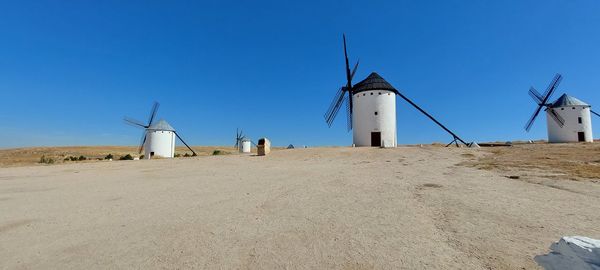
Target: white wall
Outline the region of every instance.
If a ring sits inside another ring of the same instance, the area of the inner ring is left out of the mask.
[[[546,111],[548,134],[548,141],[552,143],[578,142],[578,132],[585,132],[585,142],[593,142],[592,125],[591,121],[590,108],[586,106],[571,106],[569,107],[563,107],[555,108],[555,111],[566,121],[562,129],[555,120],[549,115],[549,111]],[[577,122],[580,116],[582,119],[582,123]]]
[[[241,145],[240,149],[239,149],[241,153],[250,153],[251,151],[251,141],[240,141]]]
[[[386,142],[387,146],[393,147],[397,147],[396,108],[396,98],[395,93],[385,90],[374,90],[357,93],[353,95],[353,143],[357,146],[371,146],[371,132],[381,132],[382,145]]]
[[[175,151],[175,136],[173,131],[148,130],[146,134],[146,142],[144,146],[145,151],[144,156],[145,159],[150,159],[151,155],[151,152],[154,152],[154,156],[157,156],[165,158],[173,158]]]

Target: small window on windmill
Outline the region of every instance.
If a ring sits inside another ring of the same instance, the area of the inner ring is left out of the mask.
[[[370,95],[373,95],[373,92],[371,92]]]
[[[573,107],[571,108],[574,110],[577,108]]]
[[[364,96],[367,94],[363,93],[363,97]]]
[[[380,95],[381,95],[381,92],[377,93]]]
[[[392,94],[388,93],[388,96]]]
[[[374,115],[378,115],[378,112],[376,111],[375,110]]]
[[[561,110],[564,110],[564,108],[561,108]]]
[[[578,117],[578,123],[581,124],[582,124],[582,117]]]

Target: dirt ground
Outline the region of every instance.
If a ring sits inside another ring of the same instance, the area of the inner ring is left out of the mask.
[[[0,149],[0,167],[8,167],[34,165],[44,165],[39,163],[42,156],[53,159],[55,164],[70,163],[74,163],[71,161],[65,161],[64,159],[71,156],[76,157],[84,156],[88,159],[84,162],[96,162],[105,158],[108,154],[112,154],[115,160],[122,156],[129,154],[135,157],[139,156],[137,147],[127,146],[70,146],[68,147],[35,147],[4,149]],[[193,146],[192,149],[199,155],[211,155],[214,150],[219,150],[227,153],[236,151],[233,147],[213,146]],[[193,154],[185,146],[177,146],[175,153],[180,155]]]
[[[580,181],[598,181],[600,178],[600,143],[547,144],[543,143],[540,144],[525,144],[515,145],[511,147],[501,147],[481,148],[486,152],[492,153],[491,155],[479,156],[478,159],[465,162],[465,164],[479,168],[501,172],[514,172],[518,176],[522,176],[526,177],[530,174],[547,178],[562,179],[568,179]]]
[[[274,151],[270,156],[233,155],[140,161],[99,162],[0,168],[0,266],[6,269],[90,269],[123,268],[156,269],[486,269],[537,269],[533,256],[547,253],[549,245],[566,235],[580,235],[600,239],[600,183],[590,177],[574,182],[569,169],[547,173],[544,166],[532,168],[521,165],[536,148],[518,147],[499,149],[469,149],[430,147],[401,147],[394,149],[359,148],[317,148]],[[577,145],[585,151],[595,152],[598,148]],[[500,165],[479,166],[490,163],[494,156]],[[565,151],[542,146],[561,154]],[[510,151],[522,151],[513,157]],[[511,164],[515,157],[522,161]]]

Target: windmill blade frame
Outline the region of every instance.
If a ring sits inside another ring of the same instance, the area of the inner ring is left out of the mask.
[[[600,117],[600,114],[592,110],[590,110],[591,112],[592,113],[597,116]]]
[[[357,62],[354,67],[351,73],[350,79],[352,80],[356,72],[359,65],[360,59],[358,59]]]
[[[528,92],[528,93],[534,100],[537,104],[541,104],[543,100],[543,98],[535,88],[531,87]]]
[[[356,63],[351,71],[350,67],[347,49],[346,37],[343,33],[343,42],[344,56],[345,66],[346,80],[346,85],[338,90],[335,95],[328,109],[324,115],[325,120],[328,126],[331,127],[344,102],[346,102],[347,122],[347,128],[349,132],[352,128],[352,113],[353,109],[352,94],[352,80],[355,75],[360,62],[360,58]],[[344,95],[348,93],[347,97]]]
[[[525,130],[528,132],[531,128],[540,111],[541,111],[544,106],[543,104],[538,104],[538,106],[536,110],[535,110],[533,114],[528,121],[525,126]]]
[[[553,119],[561,128],[564,127],[565,122],[564,118],[559,115],[554,108],[549,108],[548,110],[549,114]]]
[[[347,82],[346,89],[348,93],[349,109],[350,112],[354,111],[353,110],[352,83],[352,79],[355,73],[356,73],[356,68],[357,70],[359,64],[358,60],[352,72],[350,68],[347,50],[347,46],[346,37],[344,33],[343,35],[343,42],[344,52],[345,62],[346,74]]]
[[[239,149],[241,146],[240,142],[244,139],[245,139],[245,136],[243,134],[243,130],[237,129],[236,130],[236,135],[234,147],[235,148]]]
[[[345,99],[346,105],[347,123],[347,130],[348,132],[353,129],[352,117],[352,113],[353,115],[351,108],[350,110],[351,104],[350,104],[351,102],[349,97]]]
[[[328,110],[324,115],[326,123],[327,123],[330,128],[332,124],[339,111],[344,100],[344,96],[346,91],[344,87],[341,87],[336,94],[333,99],[329,109]]]
[[[562,80],[562,74],[557,73],[551,82],[542,96],[541,101],[537,103],[538,107],[536,109],[533,114],[527,122],[525,126],[525,131],[529,132],[539,113],[544,106],[549,107],[548,101],[550,97],[558,87],[558,86]],[[530,90],[530,95],[536,95],[537,91],[532,87]],[[533,93],[532,88],[534,91]]]
[[[542,96],[544,97],[543,102],[544,104],[556,89],[561,82],[562,80],[562,75],[558,73],[557,73],[547,88]]]
[[[146,140],[147,136],[147,132],[145,131],[144,130],[142,137],[140,141],[140,145],[138,149],[138,154],[141,154],[144,148],[144,147]]]
[[[330,104],[330,105],[324,115],[324,117],[326,120],[327,121],[332,113],[335,107],[336,106],[340,96],[343,95],[344,87],[341,87],[336,93],[333,98]]]
[[[147,126],[149,126],[148,127],[152,125],[156,115],[158,109],[160,105],[158,102],[154,102],[153,106],[151,110]]]
[[[141,121],[131,118],[127,117],[123,117],[125,118],[123,119],[126,124],[136,127],[147,128],[150,126],[144,125]]]

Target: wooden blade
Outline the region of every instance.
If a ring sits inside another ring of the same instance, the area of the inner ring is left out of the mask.
[[[147,135],[146,133],[148,132],[144,131],[141,141],[138,151],[138,154],[141,154],[144,147],[144,146],[146,139]]]
[[[346,84],[347,89],[351,89],[352,87],[351,79],[352,81],[351,73],[349,65],[349,61],[347,52],[346,37],[344,33],[343,36],[344,51],[345,61],[346,74],[347,82],[347,86]]]
[[[599,117],[600,117],[600,113],[599,115],[597,112],[591,110],[592,113]]]
[[[558,125],[562,128],[564,126],[565,120],[552,108],[549,109],[549,114]]]
[[[336,94],[336,95],[332,101],[330,107],[324,116],[325,120],[330,128],[336,116],[340,109],[344,99],[344,95],[345,91],[342,87]]]
[[[351,131],[353,127],[352,124],[352,119],[351,100],[351,95],[350,92],[348,96],[346,99],[346,104],[347,122],[347,130],[350,131]]]
[[[562,80],[562,75],[557,73],[546,90],[542,96],[542,104],[546,104],[549,98],[557,88],[560,83]]]
[[[360,59],[359,58],[353,69],[351,73],[351,77],[350,75],[351,80],[352,80],[357,70],[357,68],[359,64]]]
[[[146,128],[149,127],[145,125],[140,121],[127,117],[126,117],[122,120],[124,120],[126,124],[136,127]]]
[[[532,115],[528,121],[525,126],[525,129],[528,133],[535,120],[541,110],[543,106],[543,104],[539,104],[537,109],[535,110],[533,115]]]
[[[538,105],[542,103],[543,99],[543,98],[539,92],[537,92],[537,90],[532,87],[531,87],[528,93],[534,100]]]
[[[159,107],[159,103],[158,102],[154,102],[153,107],[152,107],[150,115],[147,126],[151,126],[155,118],[157,111]]]

